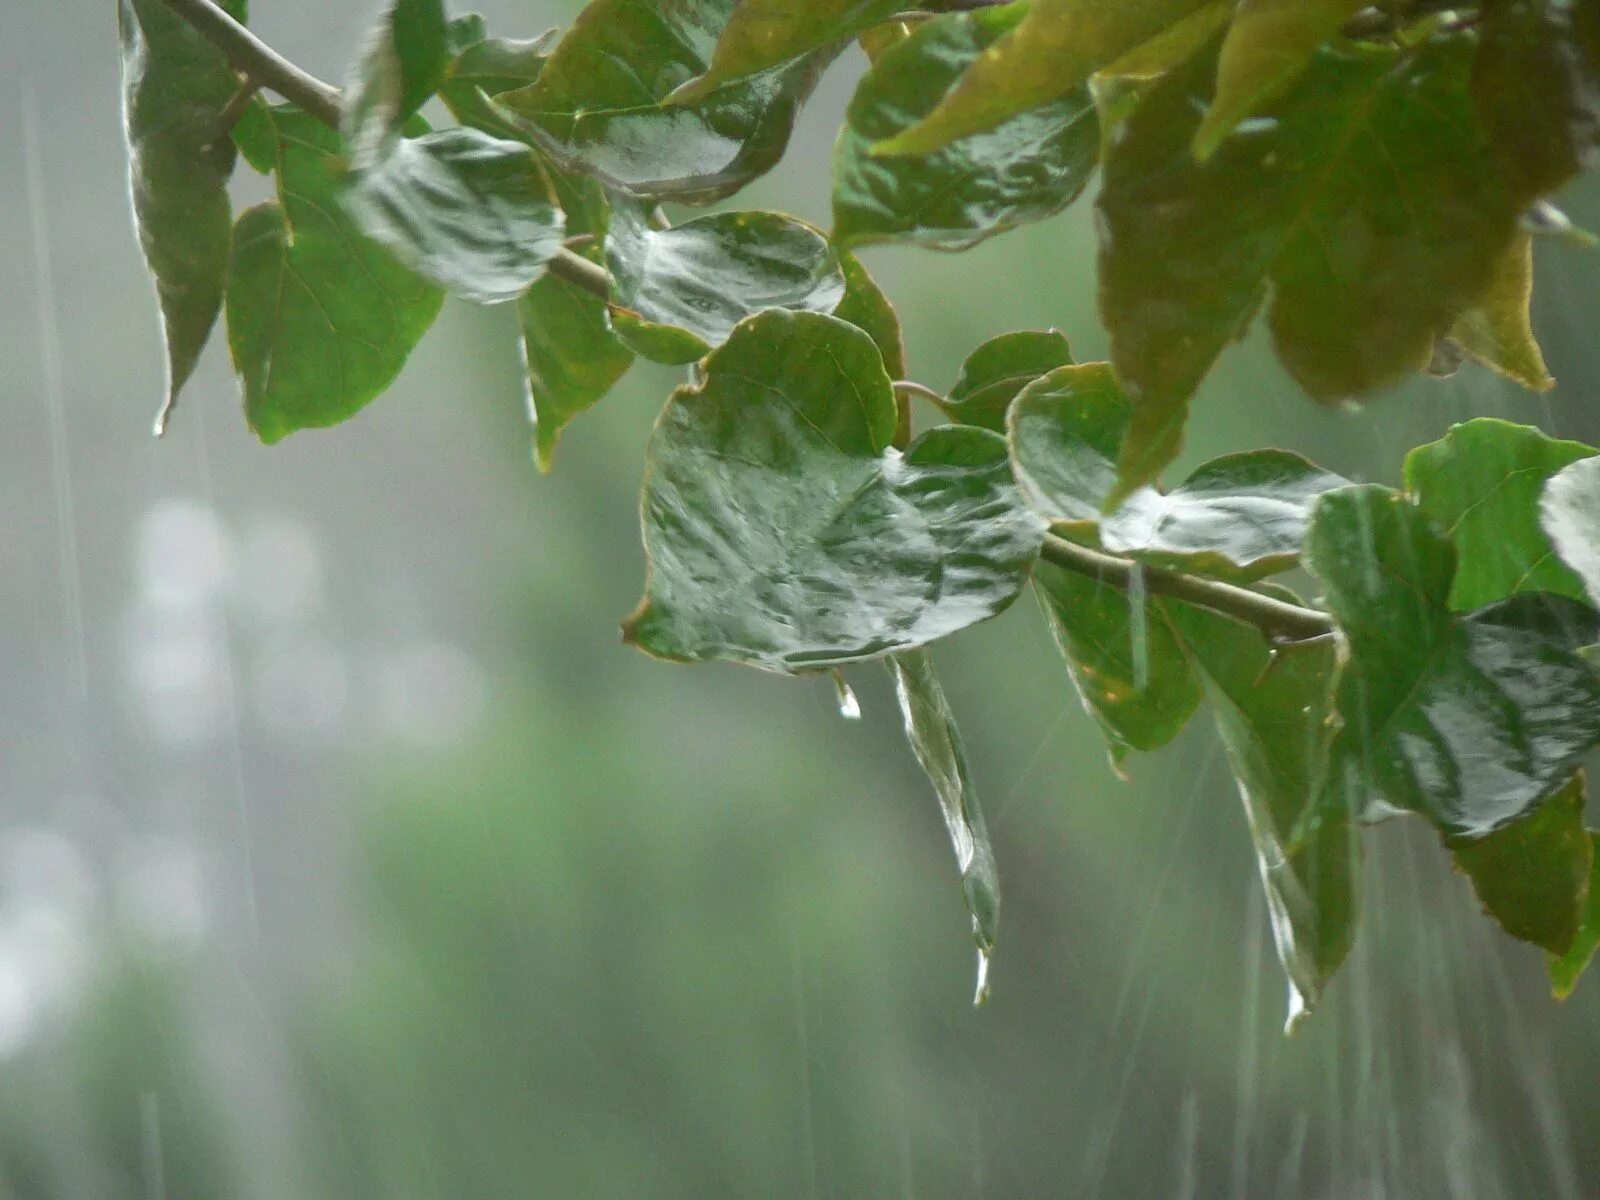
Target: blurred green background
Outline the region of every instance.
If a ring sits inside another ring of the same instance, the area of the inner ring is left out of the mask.
[[[865,719],[841,721],[828,684],[655,663],[621,646],[615,627],[640,590],[636,487],[648,424],[677,375],[645,364],[566,437],[549,478],[532,468],[511,312],[451,303],[392,391],[350,424],[263,449],[246,433],[221,345],[215,346],[162,443],[147,436],[162,378],[156,318],[126,212],[112,4],[0,0],[0,391],[0,1137],[0,1196],[7,1200],[1045,1197],[1581,1198],[1600,1196],[1600,983],[1560,1006],[1549,999],[1538,954],[1492,931],[1425,831],[1396,823],[1370,832],[1362,943],[1322,1009],[1293,1040],[1280,1035],[1283,998],[1238,802],[1205,723],[1117,779],[1029,602],[939,652],[984,793],[1007,891],[992,1002],[974,1011],[968,924],[936,805],[905,747],[882,672],[853,671]],[[1470,415],[1497,414],[1598,441],[1600,258],[1542,246],[1536,321],[1561,387],[1530,398],[1478,370],[1401,389],[1360,413],[1319,410],[1294,392],[1257,339],[1231,353],[1199,399],[1189,458],[1274,442],[1353,477],[1395,482],[1404,450]],[[1104,352],[1094,312],[1092,203],[959,256],[885,248],[864,257],[901,308],[915,377],[940,388],[980,340],[1009,328],[1059,326],[1086,360]],[[783,168],[736,201],[827,222],[829,142],[862,62],[852,51],[809,108]],[[255,28],[310,70],[337,80],[370,15],[366,5],[257,0]],[[573,4],[485,0],[495,30],[521,36],[570,19]],[[1568,197],[1574,217],[1600,223],[1600,192]],[[240,200],[265,193],[241,173]]]

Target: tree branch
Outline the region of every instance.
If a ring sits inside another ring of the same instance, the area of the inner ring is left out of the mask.
[[[1271,638],[1294,641],[1307,640],[1331,634],[1336,629],[1331,618],[1325,613],[1227,583],[1128,560],[1074,543],[1054,534],[1047,534],[1040,554],[1043,559],[1074,572],[1093,576],[1121,590],[1128,590],[1135,571],[1142,570],[1147,593],[1166,595],[1254,625]]]
[[[1138,563],[1081,546],[1052,534],[1046,536],[1041,553],[1045,560],[1075,572],[1094,576],[1120,589],[1127,589],[1136,570],[1142,570],[1148,593],[1167,595],[1245,621],[1275,638],[1297,640],[1325,636],[1335,629],[1327,614],[1224,583]],[[341,92],[285,59],[210,0],[165,0],[169,7],[222,51],[232,66],[250,82],[268,88],[335,129],[341,124]],[[611,279],[605,268],[563,247],[548,264],[549,272],[609,302]],[[940,401],[936,392],[912,381],[895,381],[894,386],[899,394],[916,393]],[[987,0],[945,0],[945,8],[985,7]]]

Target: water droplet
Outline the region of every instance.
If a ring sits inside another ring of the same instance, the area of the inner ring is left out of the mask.
[[[977,952],[977,960],[974,1002],[975,1007],[981,1006],[986,1003],[990,996],[989,977],[990,955],[984,948],[979,948]]]
[[[839,712],[842,718],[853,721],[861,719],[862,713],[858,698],[840,670],[835,669],[831,672],[836,692]]]

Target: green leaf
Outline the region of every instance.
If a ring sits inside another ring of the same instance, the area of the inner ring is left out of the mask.
[[[353,65],[345,91],[342,131],[354,165],[364,168],[381,158],[386,144],[443,84],[451,61],[451,38],[442,0],[394,0],[368,35],[367,42]]]
[[[125,131],[129,157],[131,198],[141,247],[156,288],[166,352],[166,396],[155,424],[158,435],[196,364],[221,307],[230,245],[231,209],[226,188],[236,154],[219,115],[240,85],[221,53],[161,0],[119,0],[117,12],[123,80]],[[242,18],[243,0],[234,7]]]
[[[1295,83],[1318,50],[1356,13],[1367,6],[1368,0],[1241,0],[1220,51],[1216,94],[1193,139],[1194,153],[1203,160],[1213,155],[1220,144],[1242,121],[1253,116]]]
[[[791,673],[913,649],[992,616],[1014,601],[1038,552],[1044,527],[1017,499],[1002,440],[987,431],[956,426],[932,429],[902,454],[888,447],[897,423],[894,397],[877,348],[865,333],[833,317],[773,308],[745,321],[703,362],[703,383],[678,390],[668,402],[651,439],[642,512],[650,568],[645,600],[623,629],[628,640],[659,657],[687,661],[721,658]]]
[[[1449,339],[1471,358],[1531,391],[1544,392],[1555,386],[1531,327],[1529,308],[1533,285],[1532,237],[1525,232],[1513,238],[1503,252],[1488,291],[1477,304],[1460,314],[1450,331]]]
[[[1582,919],[1594,864],[1594,846],[1583,825],[1584,783],[1581,773],[1545,803],[1483,838],[1447,840],[1456,864],[1468,877],[1486,911],[1512,936],[1539,946],[1558,957],[1571,951]]]
[[[859,45],[867,57],[870,64],[876,64],[887,51],[905,41],[925,19],[883,22],[862,31],[857,40]]]
[[[993,129],[1014,116],[1061,98],[1086,83],[1095,71],[1115,61],[1206,4],[1208,0],[1142,0],[1138,3],[1107,3],[1103,0],[1036,0],[1023,20],[975,62],[931,112],[909,128],[875,147],[878,154],[932,155],[957,140]]]
[[[1008,120],[994,129],[927,156],[874,158],[871,146],[903,130],[933,109],[951,83],[994,42],[1021,19],[1026,6],[1013,4],[967,13],[953,13],[925,23],[905,42],[886,52],[859,84],[836,143],[833,162],[834,238],[843,246],[900,239],[950,251],[964,249],[993,234],[1054,214],[1080,195],[1097,162],[1099,145],[1098,119],[1086,85]]]
[[[564,229],[563,215],[550,198],[544,175],[532,151],[522,143],[498,139],[471,128],[456,128],[395,141],[371,167],[354,173],[352,186],[341,196],[346,209],[365,235],[389,248],[403,262],[429,281],[474,301],[489,304],[515,299],[537,278],[561,246]]]
[[[1540,524],[1563,561],[1581,580],[1592,602],[1600,606],[1600,458],[1588,457],[1564,468],[1551,477],[1544,489],[1540,504]]]
[[[549,273],[533,284],[519,301],[518,312],[528,390],[528,409],[535,426],[535,457],[541,471],[550,471],[558,437],[576,416],[603,399],[632,363],[635,355],[613,332],[604,302],[588,291]]]
[[[1254,628],[1208,611],[1170,601],[1163,604],[1198,673],[1239,788],[1256,853],[1277,952],[1289,982],[1288,1024],[1290,1029],[1316,1006],[1324,987],[1348,954],[1355,934],[1359,845],[1353,825],[1338,815],[1318,822],[1314,808],[1332,729],[1329,718],[1338,662],[1337,647],[1330,641],[1271,648]]]
[[[1014,398],[1040,376],[1073,362],[1068,341],[1057,329],[1040,331],[1019,331],[1000,335],[987,341],[974,350],[963,363],[956,382],[940,407],[952,421],[979,426],[1004,434],[1006,430],[1006,413]]]
[[[1593,456],[1595,450],[1576,442],[1551,439],[1535,428],[1482,417],[1453,427],[1443,439],[1412,450],[1405,460],[1405,483],[1423,511],[1445,528],[1455,546],[1459,563],[1449,596],[1450,608],[1460,611],[1470,610],[1520,592],[1550,592],[1578,599],[1585,597],[1582,581],[1561,562],[1540,524],[1540,499],[1548,479],[1570,463]]]
[[[1202,465],[1170,494],[1147,487],[1137,489],[1109,514],[1102,511],[1116,479],[1115,457],[1129,421],[1129,403],[1106,364],[1091,364],[1055,370],[1027,387],[1011,407],[1010,446],[1021,492],[1047,519],[1098,532],[1099,542],[1107,550],[1161,565],[1230,578],[1254,578],[1291,567],[1297,559],[1311,504],[1318,495],[1349,483],[1292,453],[1271,449],[1227,455]]]
[[[1593,864],[1581,919],[1570,948],[1561,957],[1551,956],[1547,964],[1552,983],[1552,991],[1557,999],[1566,999],[1576,987],[1577,982],[1589,965],[1600,942],[1600,877],[1600,846],[1595,845],[1597,835],[1591,832],[1590,837]]]
[[[470,38],[463,34],[454,35],[459,49],[439,90],[440,98],[459,122],[497,136],[516,136],[516,129],[495,113],[486,98],[531,85],[538,79],[558,32],[552,29],[534,39],[505,39],[482,36]],[[453,32],[459,23],[452,22]]]
[[[1388,490],[1374,485],[1343,488],[1318,499],[1305,542],[1306,566],[1321,580],[1329,607],[1348,642],[1350,660],[1337,692],[1336,710],[1343,725],[1332,745],[1327,804],[1331,810],[1372,816],[1391,810],[1418,811],[1450,835],[1481,836],[1513,821],[1565,784],[1600,737],[1600,679],[1574,652],[1595,639],[1595,612],[1563,597],[1540,593],[1521,594],[1462,616],[1447,608],[1458,556],[1446,535],[1422,511]]]
[[[285,108],[272,114],[279,140],[278,201],[257,205],[242,214],[235,228],[226,297],[229,343],[244,391],[247,420],[263,442],[272,443],[301,428],[334,425],[350,417],[389,385],[437,312],[443,295],[399,264],[383,248],[364,239],[341,211],[337,198],[342,185],[338,137],[307,114]]]
[[[858,259],[851,253],[840,251],[838,257],[845,284],[844,297],[833,311],[835,316],[866,331],[879,348],[885,369],[892,381],[903,379],[907,373],[903,337],[897,313],[886,295]]]
[[[255,170],[264,176],[276,171],[278,154],[278,138],[271,105],[258,93],[245,107],[231,130],[231,138],[239,154]]]
[[[972,920],[974,938],[982,956],[976,1002],[981,1004],[987,995],[986,959],[995,945],[1000,902],[999,882],[994,856],[968,766],[961,737],[928,651],[915,650],[889,656],[887,662],[895,684],[908,742],[936,792],[961,875],[962,888]]]
[[[725,341],[738,322],[765,309],[777,308],[822,313],[832,312],[845,295],[845,279],[834,252],[822,234],[791,218],[768,212],[728,212],[702,216],[667,229],[651,229],[638,205],[622,204],[615,209],[605,250],[612,277],[613,325],[625,342],[643,357],[670,364],[694,362]]]
[[[1112,339],[1112,360],[1136,404],[1120,466],[1124,490],[1150,480],[1179,450],[1188,399],[1224,347],[1243,334],[1271,285],[1270,324],[1279,355],[1293,376],[1317,399],[1336,400],[1364,393],[1429,364],[1435,344],[1490,286],[1528,197],[1505,182],[1477,125],[1466,87],[1474,42],[1466,34],[1436,39],[1408,53],[1372,47],[1324,48],[1294,88],[1247,128],[1234,132],[1204,164],[1194,161],[1190,147],[1214,87],[1207,54],[1154,84],[1107,150],[1101,198],[1101,309]]]
[[[1102,579],[1041,562],[1035,569],[1036,590],[1050,628],[1085,707],[1104,733],[1113,765],[1118,767],[1130,750],[1155,750],[1175,737],[1201,702],[1201,690],[1160,607],[1131,604],[1128,595]]]
[[[1485,0],[1479,22],[1482,44],[1473,70],[1472,91],[1482,123],[1501,158],[1501,169],[1513,172],[1532,195],[1554,192],[1590,165],[1600,144],[1600,9],[1586,0]]]
[[[496,98],[496,112],[566,167],[586,172],[623,191],[690,202],[708,202],[727,196],[772,167],[783,154],[797,111],[835,50],[822,49],[794,63],[721,87],[694,105],[663,105],[664,98],[684,82],[705,72],[717,35],[732,12],[737,0],[593,0],[558,44],[536,83]]]
[[[811,0],[800,6],[789,0],[740,0],[722,32],[706,73],[679,87],[669,98],[669,103],[692,103],[706,99],[722,86],[795,61],[816,50],[853,37],[900,10],[900,0]]]
[[[1088,81],[1100,119],[1102,142],[1108,141],[1118,125],[1136,108],[1139,98],[1152,83],[1208,46],[1228,26],[1234,15],[1234,0],[1210,0],[1197,9],[1119,58],[1095,71]]]

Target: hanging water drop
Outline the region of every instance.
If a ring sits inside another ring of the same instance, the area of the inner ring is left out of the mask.
[[[831,672],[836,692],[838,708],[841,717],[846,720],[855,721],[861,719],[862,713],[858,698],[847,681],[842,671],[836,668]]]
[[[988,951],[980,947],[977,952],[977,960],[974,998],[973,1002],[975,1007],[983,1006],[990,997],[989,977],[990,957]]]

